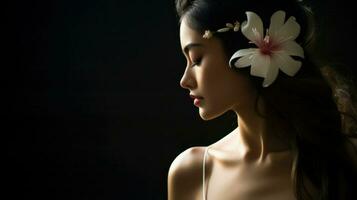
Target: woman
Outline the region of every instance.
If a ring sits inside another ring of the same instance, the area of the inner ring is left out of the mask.
[[[298,2],[291,0],[260,1],[256,0],[176,0],[176,7],[180,20],[180,40],[183,52],[187,60],[187,65],[180,83],[182,87],[188,90],[203,120],[209,120],[220,116],[228,111],[233,111],[237,114],[238,127],[222,139],[206,147],[193,147],[181,153],[171,164],[168,177],[168,200],[205,199],[223,200],[250,199],[255,200],[324,199],[356,199],[354,186],[356,182],[357,156],[353,128],[357,123],[352,120],[355,116],[350,88],[344,88],[342,93],[337,91],[342,88],[336,78],[330,79],[338,74],[328,68],[319,68],[312,60],[309,52],[314,36],[312,13]],[[349,127],[341,120],[348,118]],[[333,95],[343,97],[343,101]],[[342,110],[345,115],[341,118]]]

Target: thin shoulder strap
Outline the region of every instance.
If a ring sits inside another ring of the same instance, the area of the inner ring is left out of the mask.
[[[209,146],[208,145],[205,149],[203,160],[203,169],[202,167],[203,171],[202,178],[203,183],[202,187],[203,185],[202,193],[203,191],[202,196],[203,198],[201,199],[206,200],[206,183],[205,174],[206,176],[205,171],[205,165],[208,153]]]

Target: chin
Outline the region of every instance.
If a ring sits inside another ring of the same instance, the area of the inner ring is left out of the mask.
[[[208,121],[216,118],[224,114],[226,112],[210,112],[201,108],[199,110],[199,114],[201,118],[205,121]]]

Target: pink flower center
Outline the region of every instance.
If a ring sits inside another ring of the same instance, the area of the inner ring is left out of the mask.
[[[280,49],[280,45],[276,43],[274,43],[274,41],[270,39],[269,35],[266,35],[264,39],[263,40],[259,42],[259,46],[258,44],[261,54],[271,56],[273,52],[279,49]]]

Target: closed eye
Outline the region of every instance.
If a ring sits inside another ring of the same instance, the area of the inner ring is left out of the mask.
[[[203,59],[199,58],[201,59],[198,59],[192,62],[191,67],[198,66],[201,64],[201,60]]]

